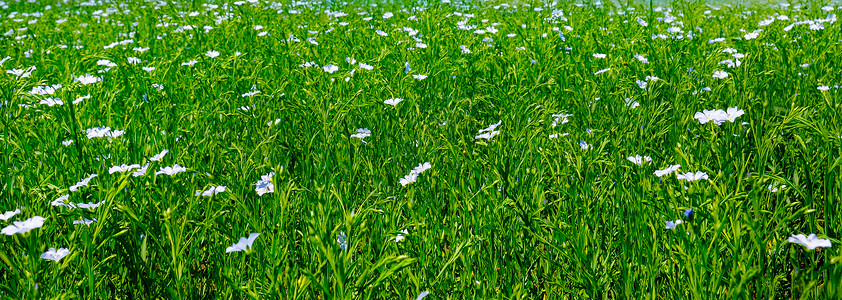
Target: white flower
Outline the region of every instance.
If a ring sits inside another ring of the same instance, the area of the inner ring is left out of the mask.
[[[827,91],[831,88],[827,86],[820,86],[816,88],[820,91]]]
[[[75,220],[73,221],[73,225],[88,225],[88,226],[94,222],[98,221],[95,219],[91,220],[86,218],[82,220]]]
[[[69,197],[68,193],[57,198],[51,202],[52,207],[53,206],[60,207],[75,208],[76,206],[72,202],[68,202]]]
[[[272,182],[272,178],[275,174],[274,172],[270,172],[270,173],[263,175],[259,181],[255,184],[256,186],[255,190],[259,197],[267,193],[274,193],[274,186]]]
[[[137,170],[132,173],[132,176],[135,177],[139,177],[145,175],[148,169],[149,165],[148,162],[147,164],[143,166]]]
[[[720,79],[724,79],[724,78],[728,77],[729,74],[727,72],[723,71],[719,70],[721,71],[715,71],[712,76],[712,77]]]
[[[89,176],[76,183],[76,184],[70,187],[69,186],[69,191],[76,191],[80,188],[88,185],[91,179],[92,180],[94,178],[98,176],[98,174],[93,174]]]
[[[7,220],[13,217],[21,212],[21,210],[19,209],[17,209],[13,211],[6,211],[5,213],[1,214],[0,215],[0,220],[6,221]]]
[[[215,58],[219,56],[221,54],[217,51],[212,50],[208,51],[207,51],[205,55],[210,58]]]
[[[12,224],[2,229],[1,233],[7,235],[13,235],[19,233],[23,234],[29,232],[30,230],[42,227],[46,218],[36,216],[29,219],[22,221],[16,221]]]
[[[92,210],[95,209],[105,203],[102,200],[101,202],[95,203],[90,202],[88,203],[78,203],[74,205],[79,208]]]
[[[412,75],[413,78],[418,80],[422,80],[427,78],[429,76],[425,75]]]
[[[61,248],[57,249],[53,248],[49,248],[48,251],[45,252],[40,255],[40,258],[57,262],[59,261],[70,253],[69,249],[65,248]]]
[[[688,172],[681,174],[677,174],[677,179],[683,179],[689,181],[703,180],[707,180],[709,177],[706,173],[701,171],[698,171],[694,173],[692,172]]]
[[[639,54],[635,54],[634,57],[642,63],[647,64],[649,63],[648,59],[643,56],[644,55]]]
[[[324,66],[323,65],[323,70],[328,73],[331,74],[339,70],[339,67],[335,65],[331,64],[329,64]]]
[[[156,70],[156,68],[154,67],[143,67],[141,68],[143,71],[150,72]]]
[[[635,164],[640,166],[644,162],[648,162],[652,161],[652,158],[648,156],[645,156],[641,157],[640,155],[636,155],[634,156],[630,156],[626,158],[628,160]]]
[[[726,111],[726,120],[733,122],[739,117],[743,115],[744,115],[744,111],[736,107],[728,107]]]
[[[154,155],[151,159],[150,157],[150,161],[160,161],[169,151],[168,149],[164,149],[163,151],[158,154]]]
[[[66,140],[61,142],[64,146],[68,146],[72,144],[75,141],[71,139],[70,140]]]
[[[606,54],[599,53],[595,53],[592,55],[594,58],[603,59],[607,57]]]
[[[359,66],[361,68],[367,70],[373,70],[373,66],[372,66],[364,63],[360,63]]]
[[[236,252],[241,251],[247,250],[247,249],[251,248],[255,240],[260,234],[258,233],[251,233],[248,238],[242,236],[239,241],[226,248],[226,253]]]
[[[386,100],[385,99],[384,103],[390,105],[395,106],[399,103],[403,101],[405,99],[399,98],[391,98]]]
[[[164,174],[172,176],[179,173],[184,172],[187,170],[186,168],[177,164],[175,164],[175,165],[162,168],[154,174],[157,175]]]
[[[122,135],[126,132],[122,130],[113,130],[109,127],[95,127],[86,130],[87,136],[90,140],[97,137],[104,137],[115,138]]]
[[[678,171],[678,169],[682,166],[680,165],[673,165],[661,170],[657,170],[653,173],[658,177],[661,177],[668,174]]]
[[[199,62],[195,60],[192,60],[181,64],[181,66],[191,66]]]
[[[726,111],[720,109],[716,110],[704,110],[701,112],[695,112],[694,118],[698,120],[702,124],[704,124],[711,121],[718,125],[720,124],[728,118],[728,115]]]
[[[217,194],[224,192],[226,190],[226,186],[211,186],[209,189],[202,192],[197,192],[196,191],[195,196],[199,196],[210,197]]]
[[[89,94],[85,96],[77,97],[73,102],[72,100],[72,104],[78,104],[82,102],[84,100],[91,99],[91,95]]]
[[[241,97],[250,97],[258,94],[262,92],[260,91],[256,90],[254,91],[248,92],[241,95]]]
[[[361,128],[356,130],[357,133],[351,135],[350,137],[353,138],[363,139],[370,136],[371,135],[371,131],[369,129],[365,128]]]
[[[816,236],[816,234],[811,234],[805,237],[805,234],[797,234],[799,235],[794,235],[788,238],[788,242],[800,244],[806,247],[811,250],[812,250],[818,247],[832,247],[832,242],[828,239],[821,239]]]
[[[65,103],[59,98],[48,97],[40,101],[41,106],[42,105],[46,105],[50,107],[51,107],[55,105],[62,105]]]
[[[389,35],[385,32],[381,30],[377,30],[375,31],[376,33],[377,34],[384,37],[388,36]]]
[[[408,233],[408,229],[405,229],[398,233],[395,238],[395,242],[400,242],[405,239],[405,235],[409,234]]]
[[[602,69],[597,71],[597,72],[594,73],[594,75],[598,75],[602,73],[607,72],[611,70],[611,68],[605,68],[607,69]]]
[[[474,139],[490,139],[500,134],[500,131],[496,131],[495,129],[499,126],[501,125],[502,121],[498,119],[498,122],[490,125],[486,128],[479,130],[478,135],[474,137],[476,138]]]
[[[118,172],[122,173],[123,172],[129,171],[135,169],[140,168],[140,164],[133,164],[131,165],[123,164],[119,166],[113,166],[109,168],[109,174],[112,174]]]
[[[74,79],[84,85],[87,85],[95,83],[101,81],[101,78],[97,77],[87,74],[86,74]]]
[[[422,299],[426,297],[426,296],[430,294],[430,292],[429,291],[425,291],[423,292],[422,292],[417,296],[415,300],[424,300]]]
[[[416,181],[419,174],[431,168],[432,167],[430,162],[423,162],[425,163],[421,163],[412,170],[405,176],[399,180],[399,181],[402,186],[405,186]]]
[[[666,229],[671,230],[675,228],[678,224],[679,225],[683,223],[683,221],[679,219],[678,220],[672,221],[666,221]]]
[[[127,59],[129,64],[133,64],[131,65],[137,64],[142,62],[141,59],[140,59],[136,57],[128,57]]]

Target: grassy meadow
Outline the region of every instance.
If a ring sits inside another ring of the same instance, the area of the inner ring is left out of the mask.
[[[842,27],[836,17],[842,6],[826,2],[673,2],[405,1],[401,2],[135,1],[1,1],[0,13],[0,299],[842,299],[842,90]]]

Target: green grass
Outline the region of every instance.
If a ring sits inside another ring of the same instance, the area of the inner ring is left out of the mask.
[[[1,3],[0,56],[2,70],[36,68],[28,78],[0,73],[0,212],[22,209],[0,227],[37,216],[47,218],[43,226],[22,234],[0,235],[0,298],[173,299],[414,299],[425,290],[432,299],[842,299],[842,254],[838,245],[842,224],[842,121],[840,23],[829,19],[819,31],[792,22],[830,18],[823,2],[715,5],[675,1],[661,9],[646,3],[554,5],[520,1],[504,7],[495,2],[316,3],[220,5],[212,11],[199,1],[160,4],[126,0],[94,5],[71,1],[58,3]],[[695,112],[739,106],[746,113],[732,122],[699,124]],[[678,173],[704,171],[710,178],[691,182],[652,174],[671,165],[682,165]],[[803,233],[831,239],[833,247],[810,250],[786,239]],[[87,138],[86,129],[105,126],[126,132],[117,138]],[[226,248],[252,233],[261,233],[248,251],[226,253]],[[146,175],[107,172],[112,166],[148,163]],[[63,194],[73,203],[103,203],[93,210],[50,205]],[[271,171],[274,192],[258,196],[254,184]],[[424,161],[433,165],[406,186],[399,180]],[[57,262],[38,257],[50,248],[68,248],[71,253]],[[500,121],[499,134],[490,139],[475,139],[480,130]],[[62,84],[52,95],[32,95],[33,87]],[[177,163],[188,171],[170,176],[154,172]],[[228,189],[212,197],[193,196],[218,184]],[[734,58],[726,47],[741,53],[740,66],[729,67],[719,62]],[[102,79],[86,86],[75,80],[86,73]],[[653,159],[638,166],[625,158],[639,154]],[[91,174],[99,175],[75,192],[68,189]],[[39,104],[47,97],[60,97],[64,105]],[[371,129],[366,139],[351,138],[359,128]],[[758,22],[782,15],[789,17],[761,27]],[[680,219],[685,222],[670,231],[665,222]],[[170,150],[160,162],[148,160],[165,149]],[[393,107],[382,102],[389,98],[405,99]],[[100,59],[117,64],[104,73]],[[756,39],[744,39],[745,34],[763,28]],[[724,80],[711,77],[716,70],[730,74]],[[668,31],[670,27],[681,29],[681,40]],[[328,63],[339,67],[335,73],[324,72]],[[73,225],[81,219],[97,220],[89,225]],[[493,25],[499,32],[474,33]],[[553,114],[571,114],[565,124]],[[336,239],[344,234],[346,249]]]

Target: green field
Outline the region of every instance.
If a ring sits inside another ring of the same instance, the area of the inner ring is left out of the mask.
[[[452,1],[357,2],[47,1],[0,2],[0,299],[782,299],[842,299],[842,90],[842,27],[836,16],[842,6],[820,1],[797,3],[604,2]]]

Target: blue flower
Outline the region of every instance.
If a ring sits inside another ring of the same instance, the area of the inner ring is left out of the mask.
[[[693,213],[694,212],[692,208],[688,209],[687,208],[684,212],[684,216],[689,219],[690,218],[692,217]]]

